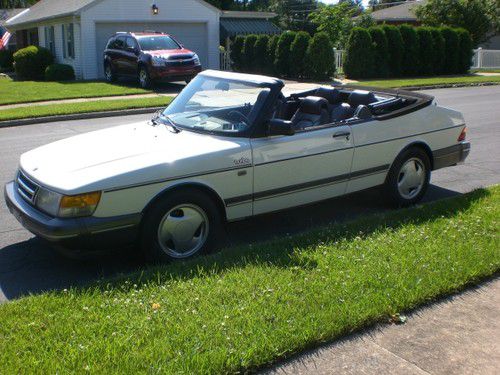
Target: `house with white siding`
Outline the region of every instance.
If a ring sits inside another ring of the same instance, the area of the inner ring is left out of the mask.
[[[30,45],[38,45],[51,49],[57,62],[72,65],[78,79],[98,79],[103,77],[103,52],[110,36],[119,31],[135,32],[148,30],[161,31],[171,34],[189,49],[197,52],[204,68],[219,69],[220,19],[226,16],[224,12],[202,0],[50,0],[41,0],[30,8],[18,14],[7,21],[8,28],[17,35],[18,47]],[[250,12],[248,18],[268,21],[270,34],[280,31],[267,20],[274,14]],[[228,15],[233,18],[243,16],[232,14]],[[263,29],[261,24],[259,30]]]

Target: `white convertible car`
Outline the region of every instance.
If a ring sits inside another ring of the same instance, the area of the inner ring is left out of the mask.
[[[428,187],[431,171],[465,161],[471,146],[465,141],[466,127],[461,113],[437,105],[432,97],[417,93],[392,90],[324,87],[288,96],[282,94],[283,82],[278,79],[262,76],[212,71],[205,71],[192,81],[163,112],[159,112],[152,120],[96,131],[46,145],[22,155],[15,180],[5,186],[5,198],[10,211],[29,231],[67,250],[96,249],[110,244],[138,243],[149,259],[160,260],[190,257],[214,247],[224,223],[323,200],[382,185],[389,199],[399,206],[407,206],[420,200]]]

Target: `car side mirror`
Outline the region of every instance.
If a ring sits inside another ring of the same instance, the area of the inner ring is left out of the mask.
[[[270,136],[279,135],[285,135],[290,136],[295,134],[295,130],[291,121],[284,120],[280,119],[271,119],[268,124],[268,133]]]
[[[138,53],[138,49],[134,47],[127,47],[127,51],[133,53],[137,54]]]

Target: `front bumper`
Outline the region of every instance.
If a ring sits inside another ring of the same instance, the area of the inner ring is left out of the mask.
[[[111,245],[125,245],[133,243],[137,238],[142,215],[138,214],[101,218],[94,217],[72,218],[58,218],[49,216],[35,208],[21,197],[14,182],[5,184],[4,195],[8,209],[13,215],[27,230],[40,237],[66,248],[83,249],[94,249],[107,248]]]
[[[443,149],[437,150],[433,152],[434,166],[434,170],[451,166],[464,162],[468,156],[470,152],[471,146],[470,142],[464,141],[460,143]]]
[[[193,66],[177,67],[155,67],[151,66],[149,70],[150,72],[150,77],[155,80],[173,81],[191,79],[195,77],[199,73],[203,70],[201,65],[191,65]]]

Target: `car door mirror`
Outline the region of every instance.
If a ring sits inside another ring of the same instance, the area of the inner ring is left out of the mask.
[[[270,136],[279,135],[285,135],[290,136],[295,134],[295,131],[292,122],[290,121],[279,119],[273,119],[269,121],[268,126],[268,133]]]
[[[137,54],[138,53],[138,49],[134,47],[130,47],[130,46],[126,48],[127,51],[131,53]]]

